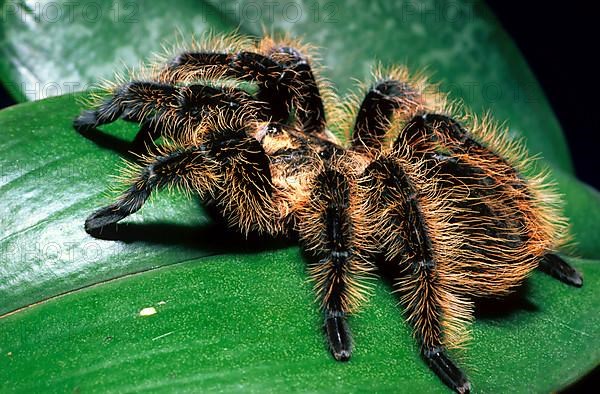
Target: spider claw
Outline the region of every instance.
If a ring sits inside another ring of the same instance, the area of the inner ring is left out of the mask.
[[[352,343],[350,331],[345,318],[343,315],[333,315],[327,317],[325,323],[325,328],[330,349],[334,358],[338,361],[346,362],[350,359],[352,351]]]
[[[332,353],[334,357],[337,361],[345,362],[349,360],[351,355],[351,351],[349,350],[344,349],[339,352],[334,352]]]
[[[470,382],[466,381],[463,385],[456,388],[456,391],[460,394],[469,394],[471,391],[471,387]]]

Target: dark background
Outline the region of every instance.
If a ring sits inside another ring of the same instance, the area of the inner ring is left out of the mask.
[[[593,4],[585,4],[581,2],[561,2],[549,3],[535,2],[487,1],[490,7],[506,30],[513,38],[540,82],[561,124],[568,141],[577,175],[584,181],[600,190],[600,152],[596,153],[599,120],[595,119],[596,111],[600,112],[598,75],[598,63],[593,57],[600,46],[597,41],[600,20],[596,20]],[[600,383],[600,370],[597,368],[584,379],[567,389],[565,393],[586,392]],[[2,86],[0,86],[0,109],[15,103]]]
[[[599,45],[597,39],[600,24],[593,6],[582,2],[535,2],[487,1],[506,31],[510,34],[521,51],[541,84],[561,124],[567,138],[576,172],[580,179],[600,189],[600,178],[596,142],[598,138],[598,122],[593,119],[598,109],[598,63],[593,57]]]

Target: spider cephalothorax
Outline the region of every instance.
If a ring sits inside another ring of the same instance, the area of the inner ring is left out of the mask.
[[[322,98],[327,89],[315,76],[306,47],[286,40],[277,41],[267,38],[257,42],[236,37],[196,45],[166,61],[150,66],[126,83],[112,85],[94,109],[83,112],[74,122],[79,131],[122,119],[141,123],[133,148],[147,153],[123,172],[127,187],[116,202],[91,214],[84,226],[91,235],[139,210],[154,189],[173,185],[198,195],[216,209],[229,225],[245,234],[253,232],[279,236],[297,235],[311,260],[309,268],[324,314],[326,335],[334,358],[347,361],[353,348],[346,318],[365,298],[366,279],[379,263],[395,275],[393,280],[425,361],[444,382],[459,393],[471,390],[466,376],[447,355],[446,349],[457,347],[464,340],[474,298],[504,295],[516,288],[536,266],[566,283],[581,287],[582,277],[555,253],[567,237],[567,225],[560,211],[560,201],[541,176],[530,177],[532,162],[519,145],[506,139],[486,117],[483,121],[459,114],[421,78],[411,77],[400,68],[377,72],[362,99],[343,107]],[[345,146],[330,132],[332,122],[326,123],[326,114],[338,113],[337,126],[348,124],[352,134]],[[162,144],[153,144],[161,136]]]

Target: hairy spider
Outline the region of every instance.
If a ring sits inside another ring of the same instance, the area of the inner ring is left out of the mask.
[[[227,224],[245,234],[252,232],[277,236],[298,236],[310,259],[309,271],[324,314],[324,331],[335,360],[349,360],[353,348],[347,318],[366,299],[367,279],[378,265],[394,273],[394,283],[426,364],[451,388],[462,393],[471,391],[467,376],[449,357],[446,350],[460,346],[467,336],[466,328],[473,315],[474,298],[505,295],[514,290],[537,267],[564,282],[581,287],[582,276],[555,254],[568,234],[559,199],[543,176],[528,177],[534,164],[520,144],[510,140],[486,117],[481,121],[452,106],[421,77],[412,77],[402,68],[376,72],[374,81],[364,88],[364,98],[343,106],[326,99],[333,97],[313,71],[307,47],[288,40],[261,39],[260,43],[237,36],[196,44],[168,60],[148,66],[125,82],[111,85],[95,109],[84,111],[73,123],[78,130],[87,130],[120,119],[141,123],[133,148],[147,153],[124,171],[125,191],[114,203],[95,212],[85,221],[85,230],[92,235],[139,210],[154,189],[172,185],[199,195],[204,202],[216,208]],[[335,113],[352,133],[346,146],[335,137],[325,119]]]

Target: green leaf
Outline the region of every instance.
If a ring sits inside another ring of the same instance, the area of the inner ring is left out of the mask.
[[[212,223],[196,200],[163,191],[119,228],[124,240],[109,241],[90,238],[83,230],[83,221],[90,212],[108,201],[108,190],[121,162],[116,150],[135,134],[135,127],[119,122],[102,129],[115,138],[98,145],[71,130],[71,120],[81,110],[72,94],[11,107],[0,112],[0,322],[0,384],[9,391],[122,391],[143,389],[201,391],[385,391],[446,392],[446,388],[424,365],[388,286],[377,282],[370,303],[350,321],[357,346],[352,360],[346,364],[334,363],[323,342],[320,316],[298,247],[284,244],[257,245],[225,232]],[[43,84],[58,81],[92,82],[117,67],[115,58],[125,56],[130,63],[156,49],[162,37],[172,37],[172,28],[179,25],[184,31],[227,30],[239,25],[242,32],[285,29],[321,47],[327,74],[344,93],[354,78],[364,79],[376,58],[387,64],[405,62],[415,68],[427,66],[455,97],[461,97],[477,111],[489,108],[498,119],[508,119],[512,134],[525,136],[530,150],[545,157],[566,200],[580,259],[568,259],[585,274],[585,287],[576,290],[536,272],[519,298],[499,303],[478,314],[470,347],[458,355],[478,391],[546,392],[566,386],[600,362],[600,302],[594,290],[600,281],[600,194],[574,179],[563,137],[556,121],[526,65],[487,10],[469,3],[425,3],[361,2],[348,7],[337,2],[298,3],[303,16],[296,21],[283,13],[284,2],[269,20],[265,3],[204,3],[186,2],[173,4],[141,2],[135,24],[104,17],[91,22],[77,16],[70,24],[39,17],[29,20],[3,13],[1,76],[4,81],[19,81],[12,90],[25,97],[27,76]],[[264,10],[260,21],[247,16],[252,4]],[[152,306],[157,314],[143,318],[138,312]],[[75,2],[75,17],[89,3]],[[503,94],[491,100],[490,93],[495,86]],[[62,42],[60,51],[47,44],[54,40]],[[116,8],[137,3],[115,1]],[[31,3],[14,2],[24,10]]]

